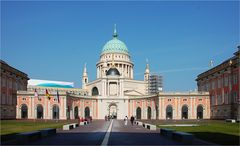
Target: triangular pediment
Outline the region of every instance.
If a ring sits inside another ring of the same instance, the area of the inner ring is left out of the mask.
[[[135,90],[125,90],[124,93],[124,95],[131,96],[136,96],[143,95],[143,94]]]

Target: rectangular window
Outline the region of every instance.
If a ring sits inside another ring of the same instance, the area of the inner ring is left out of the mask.
[[[218,88],[221,88],[221,81],[222,80],[218,79]]]
[[[224,96],[224,103],[227,104],[228,104],[228,97],[229,99],[227,91]]]
[[[18,97],[14,96],[12,98],[12,104],[15,105],[17,101],[16,98]]]
[[[3,91],[2,94],[2,104],[6,104],[6,95]]]
[[[224,77],[224,86],[228,86],[228,77],[226,77],[228,76]]]
[[[211,98],[211,104],[214,105],[215,105],[215,99],[213,95]]]
[[[215,89],[215,83],[216,82],[212,81],[212,89]]]
[[[238,78],[237,74],[234,74],[233,77],[233,83],[234,85],[237,84],[238,80]]]
[[[234,102],[237,103],[238,101],[237,96],[237,92],[233,92],[233,94]]]
[[[218,100],[217,105],[221,105],[222,103],[222,99],[221,95],[218,95]]]
[[[2,87],[5,87],[6,85],[6,78],[3,77],[2,80]]]
[[[12,88],[12,79],[8,79],[8,88]]]
[[[12,105],[12,94],[9,94],[8,97],[8,105]]]
[[[211,83],[207,83],[206,86],[206,91],[209,91],[210,87],[209,88],[210,84]]]

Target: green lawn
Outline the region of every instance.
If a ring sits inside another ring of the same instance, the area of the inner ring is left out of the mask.
[[[196,122],[198,121],[192,122],[194,121],[188,122],[184,122],[187,123],[198,124],[201,126],[193,127],[182,127],[170,126],[172,127],[166,126],[159,126],[167,123],[165,121],[164,123],[158,122],[156,125],[161,128],[167,128],[174,129],[177,131],[179,131],[193,133],[197,138],[214,143],[222,145],[239,145],[240,134],[239,123],[226,123],[225,121],[221,121],[205,120],[207,121]],[[169,123],[172,124],[185,123],[181,121],[180,121],[179,122]]]
[[[62,128],[63,125],[69,123],[78,122],[75,120],[68,121],[66,120],[62,121],[48,120],[44,121],[46,120],[1,120],[1,131],[0,135],[1,137],[1,141],[3,142],[15,139],[16,138],[15,136],[17,133],[34,131],[47,128],[58,128],[56,129]]]
[[[70,121],[46,121],[40,120],[42,121],[25,120],[1,120],[1,136],[5,135],[14,134],[22,132],[26,132],[33,131],[46,128],[60,128],[66,123],[70,123]]]

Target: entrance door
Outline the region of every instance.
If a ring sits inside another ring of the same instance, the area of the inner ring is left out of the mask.
[[[86,107],[85,110],[85,118],[91,117],[90,116],[90,111],[89,107]]]
[[[136,110],[136,113],[137,119],[141,119],[141,108],[139,106]]]
[[[117,118],[117,105],[115,104],[111,104],[109,107],[109,116],[115,119]]]
[[[147,114],[147,118],[150,119],[151,119],[151,107],[148,106]]]

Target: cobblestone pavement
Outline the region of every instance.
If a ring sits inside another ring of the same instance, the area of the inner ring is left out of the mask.
[[[183,145],[183,144],[172,140],[167,138],[160,135],[159,130],[153,131],[143,128],[142,126],[132,125],[128,121],[128,125],[124,125],[124,120],[103,121],[105,120],[94,120],[91,124],[83,126],[78,127],[74,129],[67,131],[59,130],[56,135],[44,138],[28,144],[26,145],[86,145],[91,146],[89,145],[116,146],[126,145],[125,146],[135,145],[135,146],[139,145],[143,146],[144,145]],[[205,145],[203,142],[196,141],[198,145],[201,144]]]
[[[83,126],[81,126],[71,130],[64,130],[57,131],[57,134],[53,136],[45,138],[42,139],[32,143],[29,143],[29,145],[101,145],[107,130],[110,124],[110,121],[106,122],[103,120],[97,120],[95,121],[94,121],[90,124]]]
[[[128,126],[124,125],[124,121],[122,121],[116,120],[118,121],[114,121],[113,126],[111,133],[108,144],[109,146],[114,145],[180,145],[180,143],[173,141],[160,135],[159,130],[151,130],[143,128],[142,126],[134,125],[132,126],[128,121]]]

